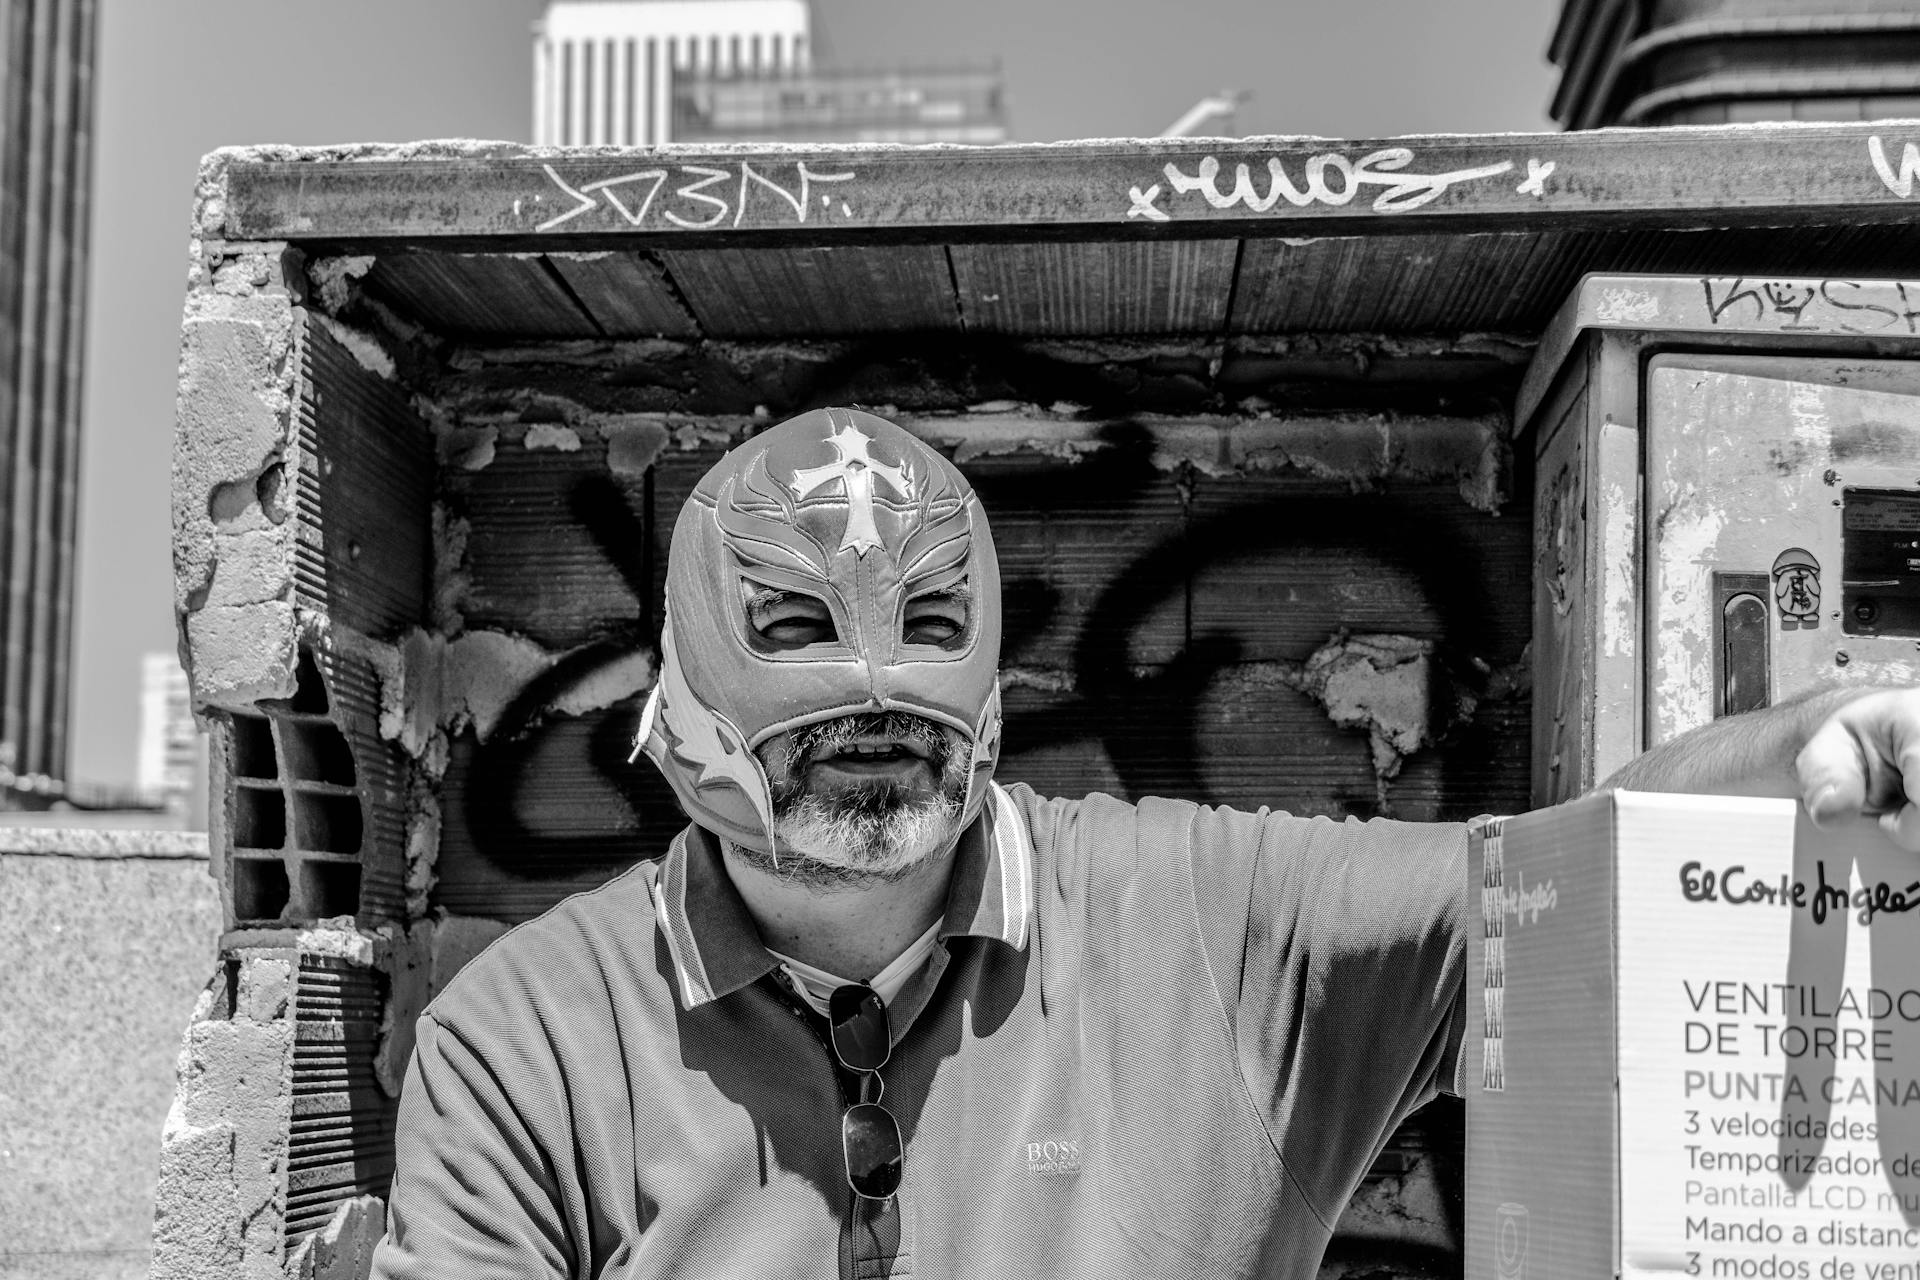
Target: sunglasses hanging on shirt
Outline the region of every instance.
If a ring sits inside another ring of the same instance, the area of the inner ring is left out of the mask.
[[[903,1148],[897,1121],[881,1103],[885,1085],[879,1074],[890,1058],[891,1036],[886,1006],[875,990],[863,984],[850,984],[834,990],[829,999],[830,1042],[841,1067],[861,1076],[861,1099],[843,1114],[842,1140],[849,1187],[864,1199],[884,1201],[896,1194],[902,1178]]]

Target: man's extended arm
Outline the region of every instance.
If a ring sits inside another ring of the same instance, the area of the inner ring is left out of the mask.
[[[1858,813],[1879,814],[1882,827],[1904,848],[1920,850],[1920,688],[1856,689],[1826,690],[1756,712],[1720,719],[1643,753],[1604,782],[1603,789],[1709,792],[1751,779],[1773,777],[1794,787],[1816,822]]]

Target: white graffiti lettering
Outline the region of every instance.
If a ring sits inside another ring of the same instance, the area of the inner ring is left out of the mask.
[[[1891,166],[1881,138],[1872,134],[1868,139],[1869,157],[1875,171],[1889,191],[1903,199],[1911,197],[1916,174],[1920,174],[1920,146],[1910,142],[1904,146],[1898,171]]]
[[[1384,187],[1370,205],[1375,212],[1392,213],[1415,209],[1439,198],[1450,186],[1506,174],[1516,167],[1512,161],[1434,174],[1402,172],[1415,161],[1412,149],[1401,147],[1382,148],[1353,160],[1336,151],[1309,156],[1302,168],[1302,184],[1295,184],[1278,156],[1267,159],[1267,189],[1261,193],[1250,164],[1235,164],[1231,189],[1222,192],[1219,183],[1221,163],[1213,154],[1201,158],[1191,175],[1170,161],[1162,171],[1176,194],[1198,193],[1215,210],[1242,206],[1254,213],[1268,212],[1283,200],[1297,208],[1316,203],[1336,207],[1350,204],[1363,187]],[[1158,185],[1143,192],[1136,186],[1129,191],[1133,203],[1126,216],[1165,220],[1170,216],[1157,205]],[[1550,165],[1539,175],[1543,181]]]
[[[1546,189],[1546,181],[1553,173],[1556,167],[1556,162],[1550,161],[1543,163],[1536,159],[1531,158],[1527,160],[1528,177],[1516,187],[1516,194],[1530,194],[1537,198],[1545,197]]]
[[[803,160],[795,164],[795,185],[791,188],[743,159],[736,168],[691,165],[641,170],[574,186],[549,165],[541,166],[551,183],[574,202],[572,207],[536,225],[536,232],[551,232],[605,205],[629,226],[642,227],[651,217],[676,227],[699,230],[718,226],[730,219],[736,227],[756,212],[752,192],[770,193],[776,202],[769,207],[788,210],[796,223],[807,223],[818,184],[851,182],[856,176],[853,172],[821,173],[811,170]],[[674,173],[687,180],[671,188],[665,201],[660,197]],[[737,177],[738,189],[722,188],[723,195],[710,190]],[[846,200],[838,202],[841,217],[853,217],[853,210]],[[831,209],[830,197],[819,194],[820,206]]]
[[[677,226],[692,229],[710,228],[726,218],[731,211],[727,199],[702,193],[704,188],[726,181],[731,175],[727,170],[695,165],[681,166],[683,172],[702,175],[701,179],[678,188],[675,194],[683,198],[694,200],[713,206],[713,212],[704,219],[696,220],[685,218],[671,210],[663,210],[665,219]]]
[[[1128,218],[1142,217],[1152,221],[1165,222],[1170,220],[1170,215],[1155,206],[1162,189],[1160,184],[1153,184],[1143,192],[1139,186],[1132,186],[1129,191],[1131,205],[1127,213]]]
[[[654,169],[585,185],[581,189],[582,193],[601,192],[605,200],[631,225],[638,226],[643,223],[653,201],[668,175],[664,169]],[[617,188],[628,184],[651,179],[652,185],[638,205],[631,207],[615,194]]]
[[[597,201],[566,183],[550,165],[543,165],[543,169],[550,179],[567,195],[577,202],[574,209],[550,219],[536,227],[536,231],[543,232],[553,229],[598,206]]]

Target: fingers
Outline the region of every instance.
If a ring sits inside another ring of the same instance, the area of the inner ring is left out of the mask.
[[[1870,768],[1856,733],[1847,721],[1838,715],[1828,717],[1811,736],[1795,760],[1795,771],[1802,789],[1802,803],[1816,824],[1859,813],[1865,808]]]
[[[1897,763],[1900,774],[1899,793],[1890,811],[1880,815],[1878,820],[1882,830],[1897,844],[1908,851],[1920,852],[1920,744],[1908,746],[1900,755]]]
[[[1920,690],[1910,689],[1869,694],[1844,704],[1820,723],[1794,762],[1804,806],[1817,825],[1861,814],[1875,815],[1884,833],[1904,848],[1920,852]]]
[[[1920,807],[1910,801],[1897,811],[1881,814],[1877,820],[1881,829],[1895,844],[1908,851],[1920,853]]]

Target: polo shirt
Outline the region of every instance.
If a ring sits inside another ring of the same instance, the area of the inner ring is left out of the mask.
[[[882,1078],[906,1147],[900,1194],[885,1203],[857,1199],[847,1187],[839,1135],[847,1088],[814,1019],[778,975],[708,833],[690,827],[659,864],[645,864],[513,930],[467,966],[423,1014],[400,1108],[387,1234],[372,1264],[375,1277],[914,1277],[1313,1276],[1338,1214],[1399,1120],[1450,1082],[1464,1019],[1465,829],[1458,825],[1304,819],[1165,801],[1059,800],[995,786],[989,808],[959,842],[939,943],[926,970],[889,1007],[895,1046]]]

